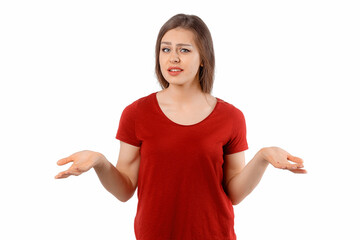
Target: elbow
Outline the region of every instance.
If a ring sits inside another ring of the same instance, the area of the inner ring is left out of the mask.
[[[118,200],[124,203],[130,200],[133,195],[129,195],[131,196],[123,196],[117,197]]]
[[[128,201],[131,197],[129,198],[121,197],[117,197],[118,200],[124,203]]]
[[[239,199],[230,199],[232,204],[232,205],[236,206],[237,205],[241,202],[242,202],[243,198]]]
[[[241,194],[236,196],[229,194],[228,196],[232,204],[233,206],[234,204],[234,206],[239,204],[240,203],[241,203],[246,196],[243,195],[245,194]]]
[[[231,200],[232,205],[234,206],[238,205],[241,201],[237,201]]]
[[[241,201],[239,197],[237,196],[227,188],[226,188],[225,192],[229,200],[231,201],[232,205],[238,205]]]
[[[134,194],[136,189],[134,189],[134,190],[130,192],[127,194],[121,194],[115,197],[118,199],[118,200],[124,203],[128,201],[132,198]]]

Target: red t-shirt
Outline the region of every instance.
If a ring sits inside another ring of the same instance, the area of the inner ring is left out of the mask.
[[[169,119],[161,110],[155,92],[133,102],[124,109],[122,113],[116,138],[132,145],[140,147],[141,158],[138,179],[138,187],[137,191],[138,199],[137,213],[134,221],[135,235],[138,240],[235,240],[233,205],[223,189],[223,169],[224,155],[243,151],[247,149],[246,131],[245,120],[242,112],[232,105],[218,98],[216,105],[210,115],[200,122],[192,125],[180,125]]]

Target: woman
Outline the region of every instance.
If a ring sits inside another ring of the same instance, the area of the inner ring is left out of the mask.
[[[73,161],[72,166],[67,170],[58,174],[55,178],[65,178],[71,175],[79,175],[93,167],[104,187],[122,202],[129,200],[138,188],[138,206],[135,221],[135,233],[138,240],[201,239],[235,240],[233,205],[240,203],[257,185],[269,163],[277,168],[286,169],[296,173],[305,173],[302,160],[277,147],[262,148],[245,167],[244,152],[247,148],[245,119],[241,111],[229,103],[211,95],[215,62],[211,35],[205,23],[195,15],[178,14],[167,21],[160,30],[156,45],[156,73],[162,90],[139,99],[126,107],[122,114],[116,136],[120,141],[120,151],[116,168],[100,153],[89,151],[81,151],[58,161],[59,166]]]

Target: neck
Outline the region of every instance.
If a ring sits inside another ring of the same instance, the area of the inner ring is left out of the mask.
[[[200,98],[202,98],[206,95],[202,92],[200,84],[197,82],[198,83],[191,86],[181,85],[170,84],[169,87],[163,90],[164,95],[166,95],[167,99],[173,103],[173,104],[186,105],[192,104]]]

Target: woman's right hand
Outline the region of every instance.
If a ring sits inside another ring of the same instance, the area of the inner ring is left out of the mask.
[[[102,159],[100,153],[87,150],[77,152],[71,155],[70,156],[59,160],[57,163],[59,166],[64,165],[70,162],[74,162],[73,163],[70,167],[70,168],[65,171],[61,172],[55,176],[55,179],[66,178],[71,175],[73,175],[77,176],[89,170],[93,167],[100,164]]]

